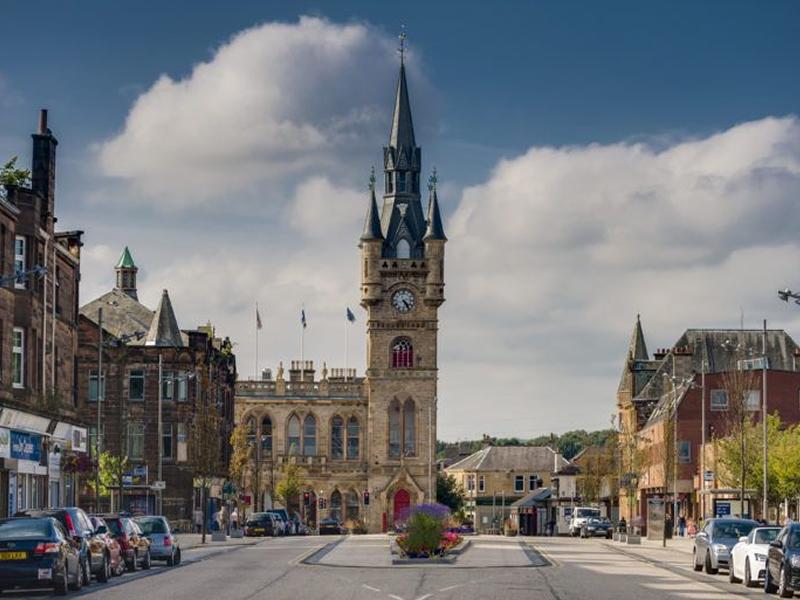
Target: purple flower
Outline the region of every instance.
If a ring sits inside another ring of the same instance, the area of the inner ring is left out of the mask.
[[[450,517],[450,509],[445,505],[437,503],[430,503],[426,504],[422,504],[412,507],[411,514],[419,513],[427,515],[441,521],[443,521]]]

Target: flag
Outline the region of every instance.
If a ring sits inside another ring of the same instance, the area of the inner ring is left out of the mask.
[[[349,307],[347,307],[346,310],[346,317],[349,322],[354,323],[356,320],[355,316]]]
[[[256,326],[258,330],[261,330],[263,326],[262,327],[262,323],[258,307],[256,307]]]
[[[301,319],[302,327],[305,329],[307,326],[307,322],[304,308],[302,308],[301,311]]]

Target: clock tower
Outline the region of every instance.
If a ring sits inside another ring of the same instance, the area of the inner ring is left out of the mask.
[[[401,62],[388,145],[383,149],[384,167],[382,203],[378,205],[374,173],[371,178],[369,204],[359,246],[361,251],[361,305],[367,310],[367,367],[365,384],[368,403],[367,475],[373,504],[368,512],[369,531],[385,530],[412,505],[435,500],[436,471],[435,463],[437,393],[437,353],[438,309],[444,301],[444,247],[446,242],[438,203],[435,172],[429,179],[427,209],[423,210],[420,191],[421,149],[416,145],[404,66],[401,53]]]

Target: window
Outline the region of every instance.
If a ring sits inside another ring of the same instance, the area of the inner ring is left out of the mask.
[[[162,454],[163,458],[172,460],[173,456],[173,446],[172,423],[162,423]]]
[[[727,391],[723,389],[712,389],[710,393],[710,407],[712,411],[724,411],[728,410],[728,398]]]
[[[177,402],[186,402],[188,398],[188,387],[189,379],[191,374],[188,372],[183,372],[178,375],[176,386],[177,390]]]
[[[89,395],[88,400],[94,402],[98,400],[98,372],[96,369],[90,371],[89,378]],[[103,373],[101,378],[101,384],[100,388],[101,398],[105,400],[105,392],[106,388],[105,383],[105,374]]]
[[[404,172],[399,172],[399,170],[396,174],[397,192],[401,193],[406,191],[406,177]]]
[[[272,424],[269,416],[263,416],[261,424],[261,448],[263,452],[268,453],[271,457],[272,451]]]
[[[393,368],[408,368],[413,367],[413,346],[408,338],[398,338],[394,343],[392,347],[391,364]]]
[[[403,410],[403,450],[404,456],[414,456],[416,453],[415,441],[416,437],[415,432],[415,423],[416,417],[415,404],[410,398],[404,403]]]
[[[341,494],[338,490],[334,490],[331,494],[330,499],[330,507],[329,511],[330,515],[330,518],[335,519],[338,521],[341,521],[342,511],[342,499]]]
[[[16,236],[15,241],[15,266],[14,264],[15,274],[19,274],[26,271],[26,238],[23,236]],[[18,277],[15,283],[15,287],[19,289],[23,289],[27,287],[24,278]]]
[[[355,491],[351,490],[347,493],[346,508],[346,520],[354,520],[358,519],[359,511],[359,500],[358,495]]]
[[[359,438],[360,434],[359,427],[359,423],[356,417],[352,417],[348,420],[347,429],[347,460],[357,460],[359,457]]]
[[[249,417],[246,423],[246,433],[247,443],[249,447],[254,447],[256,442],[256,426],[254,417]]]
[[[484,475],[480,475],[478,479],[478,491],[481,492],[485,492],[485,477]]]
[[[310,414],[305,417],[303,425],[303,452],[304,456],[316,456],[316,418]]]
[[[473,474],[469,474],[466,478],[466,486],[467,492],[474,492],[475,488],[475,475]]]
[[[174,385],[175,373],[172,371],[163,370],[161,383],[162,387],[162,400],[167,401],[172,401],[174,398]]]
[[[417,172],[413,172],[412,176],[413,180],[413,185],[412,190],[415,194],[419,192],[419,173]]]
[[[535,474],[531,474],[533,475],[529,475],[529,491],[533,491],[539,487],[539,480],[537,475]]]
[[[389,457],[400,457],[401,441],[400,405],[400,403],[396,398],[390,405],[389,410]]]
[[[21,328],[13,328],[13,335],[12,358],[13,388],[23,388],[25,383],[24,378],[24,330]]]
[[[515,477],[515,492],[521,493],[524,492],[524,476],[522,475],[518,475],[516,476]]]
[[[128,386],[129,396],[129,400],[134,401],[144,401],[144,387],[145,375],[144,370],[139,369],[129,370]]]
[[[393,193],[393,189],[391,173],[386,172],[388,173],[385,173],[385,189],[387,194]]]
[[[89,447],[89,451],[92,456],[97,456],[97,429],[96,425],[89,426],[89,441],[88,439]],[[100,430],[100,438],[101,450],[104,446],[104,424],[101,423]]]
[[[411,248],[409,243],[405,238],[398,240],[396,247],[396,257],[400,259],[410,259]]]
[[[691,462],[691,443],[688,441],[678,441],[678,462],[685,464]]]
[[[140,421],[132,421],[128,423],[128,438],[127,442],[128,448],[128,457],[132,460],[142,460],[144,457],[144,424]]]
[[[760,390],[747,390],[745,398],[745,406],[748,411],[756,411],[760,410],[761,404],[761,395]]]
[[[287,449],[287,454],[292,455],[296,455],[300,453],[301,444],[300,433],[300,421],[298,415],[292,415],[288,422]]]
[[[340,459],[344,458],[344,420],[339,416],[335,416],[331,422],[331,459]]]

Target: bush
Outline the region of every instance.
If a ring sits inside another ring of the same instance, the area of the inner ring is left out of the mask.
[[[423,504],[415,507],[409,511],[409,515],[403,524],[405,532],[397,538],[397,542],[401,549],[410,557],[429,557],[439,555],[460,542],[460,535],[444,531],[450,516],[450,509],[442,504]]]

